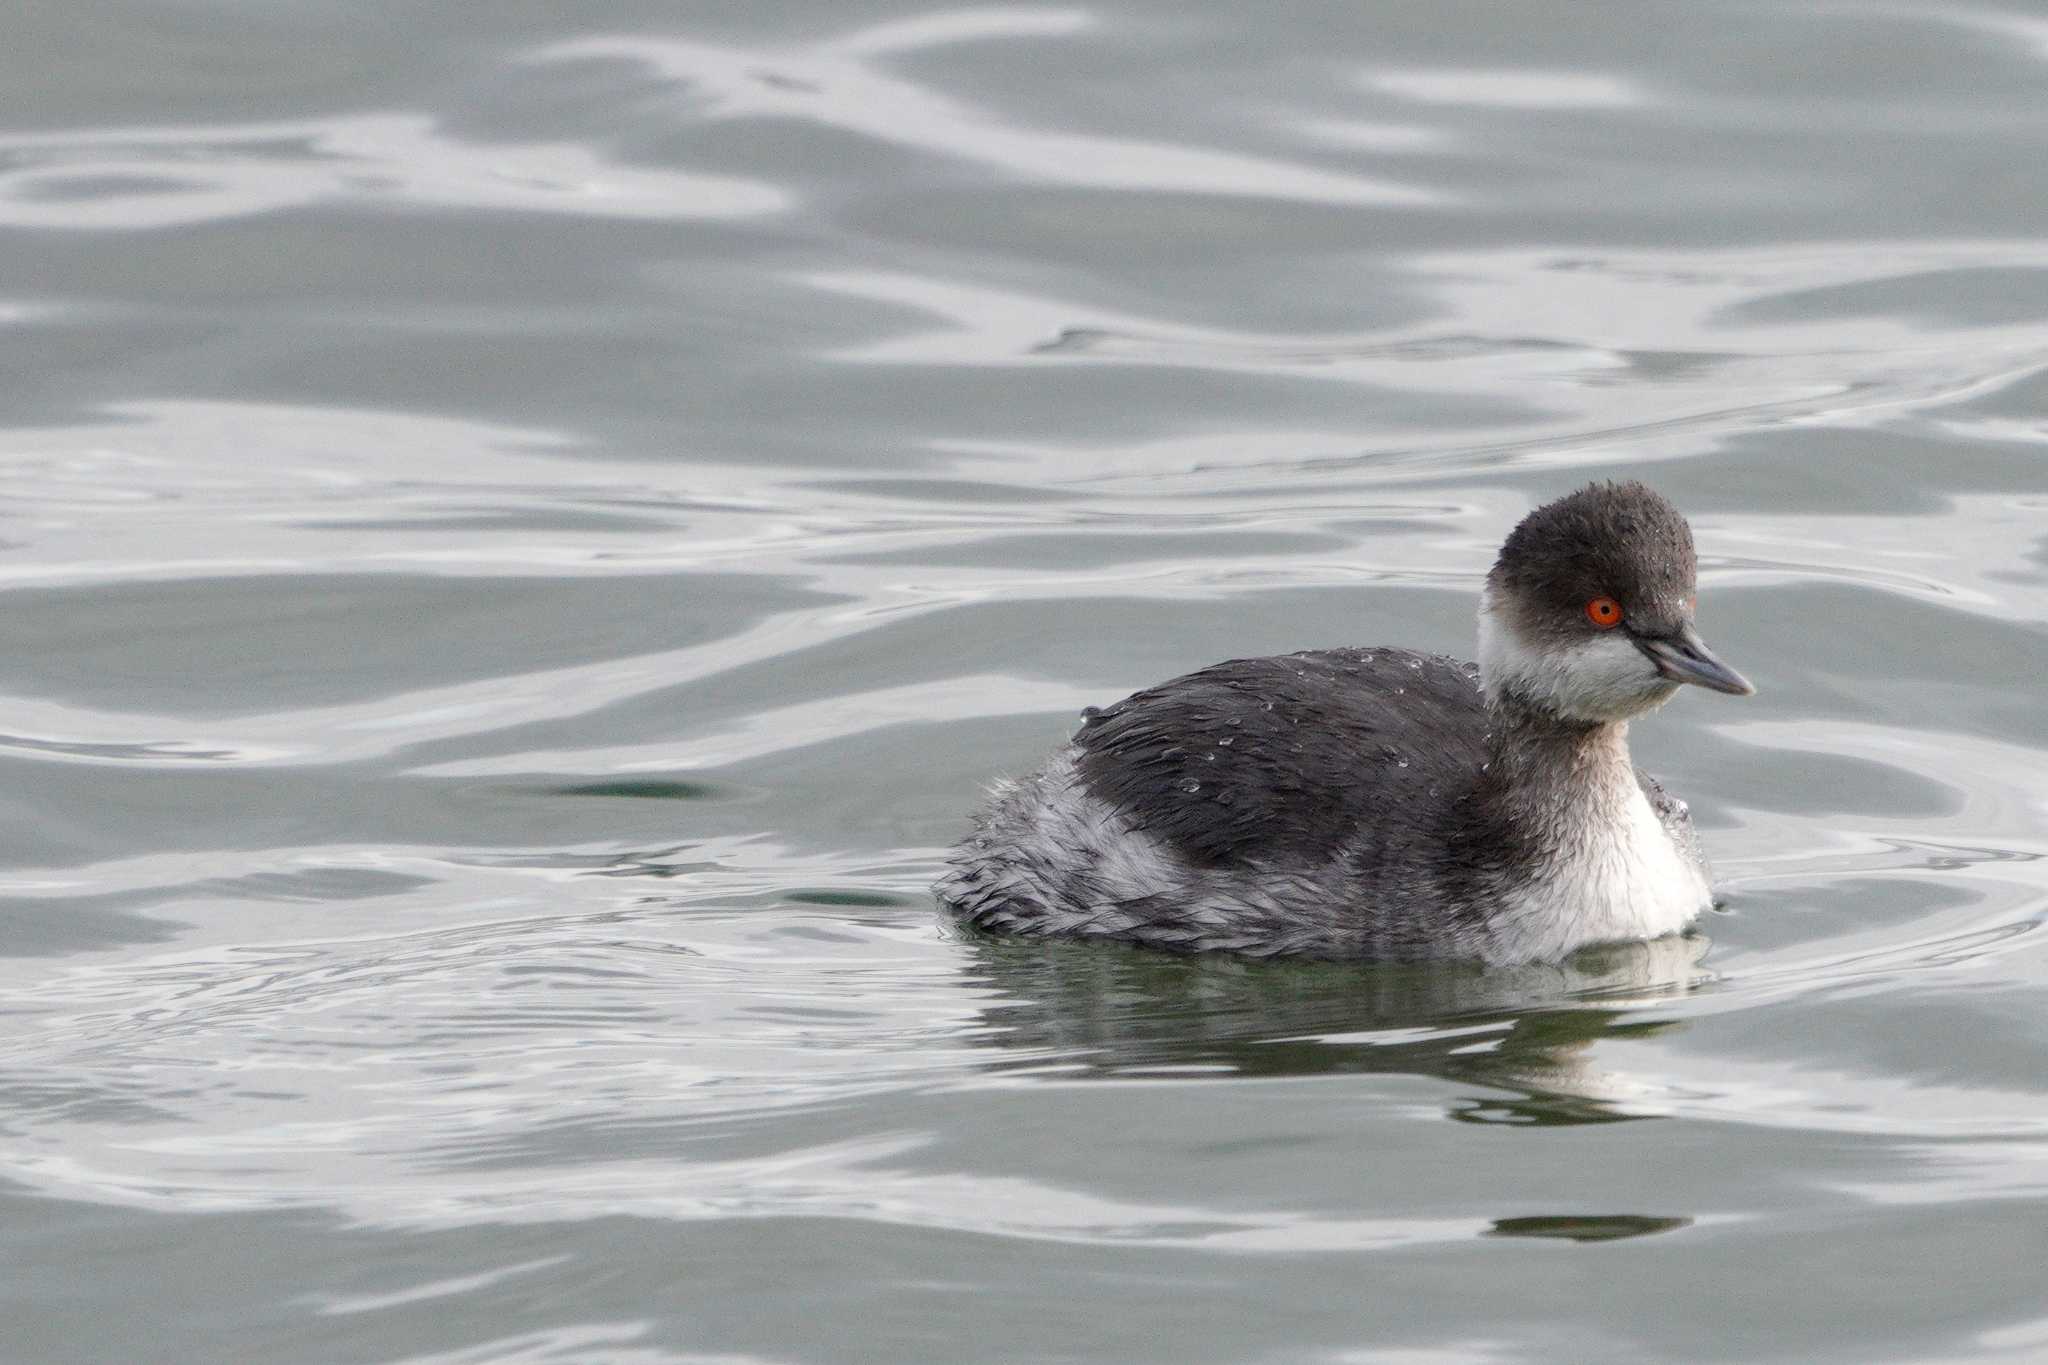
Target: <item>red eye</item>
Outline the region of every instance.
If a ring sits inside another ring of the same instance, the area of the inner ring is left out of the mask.
[[[1585,609],[1588,619],[1596,626],[1602,629],[1609,629],[1619,624],[1623,618],[1623,611],[1619,603],[1613,598],[1604,596],[1595,598],[1588,602]]]

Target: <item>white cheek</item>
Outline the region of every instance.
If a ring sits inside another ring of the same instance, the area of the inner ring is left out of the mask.
[[[1504,690],[1526,695],[1538,666],[1537,656],[1525,647],[1507,624],[1496,615],[1490,592],[1483,598],[1478,620],[1478,659],[1484,684],[1491,690]]]
[[[1623,634],[1616,632],[1587,639],[1561,652],[1560,678],[1555,697],[1559,712],[1576,719],[1599,721],[1620,720],[1639,713],[1666,700],[1675,688],[1657,671],[1654,663]]]
[[[1602,722],[1626,719],[1662,703],[1675,689],[1627,636],[1618,632],[1586,638],[1573,644],[1549,650],[1529,646],[1494,609],[1490,597],[1483,602],[1479,620],[1479,662],[1487,688],[1507,692],[1573,719]]]

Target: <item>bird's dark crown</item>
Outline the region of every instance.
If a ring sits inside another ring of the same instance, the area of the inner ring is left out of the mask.
[[[1633,628],[1659,634],[1669,632],[1690,616],[1697,570],[1692,534],[1684,517],[1669,501],[1640,482],[1593,483],[1530,512],[1506,538],[1488,582],[1521,612],[1578,626],[1586,603],[1601,596],[1616,598]]]

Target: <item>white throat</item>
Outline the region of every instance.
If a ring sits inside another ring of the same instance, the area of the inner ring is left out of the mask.
[[[1673,839],[1640,786],[1620,736],[1615,737],[1616,758],[1586,765],[1552,817],[1549,854],[1537,876],[1511,894],[1511,912],[1502,917],[1504,946],[1519,960],[1554,960],[1595,942],[1656,938],[1683,931],[1712,901],[1705,867]]]

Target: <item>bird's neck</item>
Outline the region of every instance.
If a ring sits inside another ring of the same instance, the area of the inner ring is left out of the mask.
[[[1508,695],[1498,694],[1488,697],[1489,761],[1479,794],[1495,818],[1506,822],[1519,838],[1550,847],[1587,821],[1611,819],[1615,803],[1637,797],[1638,789],[1628,746],[1628,722],[1589,722],[1563,718]]]
[[[1476,793],[1473,829],[1489,846],[1474,862],[1492,870],[1487,902],[1503,956],[1533,960],[1555,959],[1587,943],[1652,938],[1683,930],[1709,901],[1704,869],[1678,845],[1645,794],[1629,756],[1626,721],[1599,723],[1568,721],[1511,701],[1489,702],[1489,764]]]

